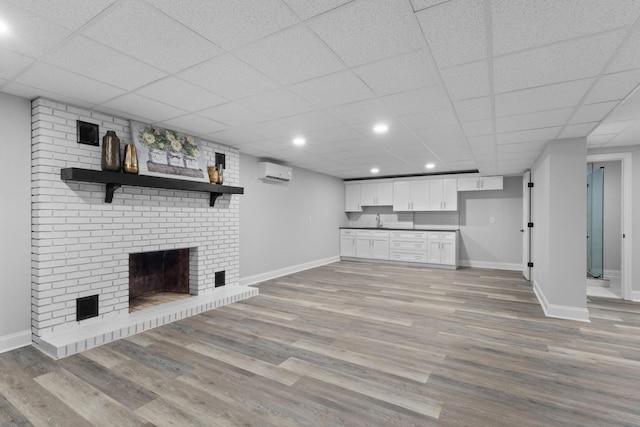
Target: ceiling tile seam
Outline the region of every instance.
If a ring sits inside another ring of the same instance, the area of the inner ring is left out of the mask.
[[[604,63],[600,72],[586,91],[575,107],[574,110],[568,118],[566,123],[560,130],[556,136],[558,138],[577,113],[579,109],[583,106],[584,102],[605,74],[611,64],[622,49],[628,43],[634,33],[640,26],[640,15],[629,28],[626,35],[625,35],[607,61]],[[633,93],[638,89],[637,85],[629,94],[612,108],[598,123],[603,123],[611,114],[618,107]]]
[[[487,55],[487,65],[489,85],[491,112],[492,137],[494,152],[494,168],[498,168],[497,151],[497,138],[496,133],[497,129],[496,118],[495,81],[493,54],[493,32],[492,11],[491,0],[484,0],[484,13],[485,17],[484,21],[485,25],[485,31]]]

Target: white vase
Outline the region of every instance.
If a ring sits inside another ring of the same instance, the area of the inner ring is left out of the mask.
[[[168,152],[168,162],[170,166],[180,167],[184,167],[183,155],[180,153],[172,152]]]
[[[196,157],[189,155],[184,155],[184,163],[187,168],[196,170],[200,169],[200,166],[198,162]]]
[[[167,153],[164,151],[152,149],[149,149],[149,160],[151,163],[158,164],[167,165],[168,163],[167,157]]]

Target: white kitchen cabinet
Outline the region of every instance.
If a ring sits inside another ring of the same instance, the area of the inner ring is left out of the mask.
[[[390,236],[390,259],[396,261],[427,263],[427,232],[413,231],[407,230],[409,231],[391,231]]]
[[[345,183],[345,212],[357,212],[362,211],[361,204],[361,183]]]
[[[340,256],[347,257],[356,257],[356,230],[349,230],[341,229],[340,232]]]
[[[393,185],[391,181],[387,182],[366,182],[361,183],[361,193],[360,206],[376,206],[393,205]]]
[[[448,178],[446,179],[436,179],[430,180],[430,186],[429,195],[430,203],[429,203],[431,211],[457,211],[457,179],[453,178]]]
[[[491,176],[489,177],[471,177],[459,178],[457,179],[458,185],[457,184],[458,191],[471,191],[494,190],[503,190],[503,176]]]
[[[356,251],[355,256],[359,258],[382,259],[389,259],[389,232],[381,230],[357,230],[355,242]]]
[[[429,180],[417,180],[413,181],[397,181],[393,183],[393,211],[428,211],[430,207],[430,196],[429,198],[430,185]]]
[[[434,264],[440,264],[444,265],[457,266],[457,232],[429,232],[427,240],[428,242],[428,262]]]

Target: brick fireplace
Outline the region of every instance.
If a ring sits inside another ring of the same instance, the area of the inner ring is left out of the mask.
[[[123,146],[131,140],[128,120],[40,98],[32,102],[32,327],[34,345],[54,357],[62,357],[154,326],[257,294],[257,289],[239,285],[239,195],[223,195],[212,208],[207,193],[124,186],[118,189],[111,205],[104,203],[105,184],[66,182],[60,179],[60,168],[75,167],[100,170],[101,148],[77,143],[76,120],[99,125],[101,139],[108,129],[115,131]],[[188,293],[199,298],[188,298],[189,303],[166,304],[175,307],[169,311],[157,310],[154,318],[144,311],[129,314],[129,254],[179,250],[188,248]],[[235,149],[201,139],[200,147],[212,165],[216,152],[226,154],[225,184],[239,186],[239,152]],[[97,296],[97,316],[77,322],[77,299]],[[227,286],[215,288],[216,274],[223,271]]]

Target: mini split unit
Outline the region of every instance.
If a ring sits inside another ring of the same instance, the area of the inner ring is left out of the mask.
[[[281,182],[289,182],[292,178],[292,168],[268,162],[258,162],[258,177],[262,179]]]

